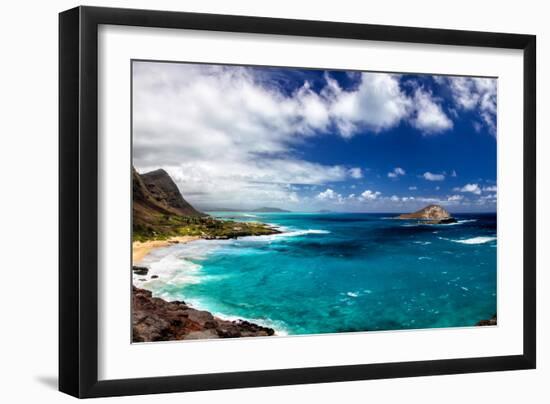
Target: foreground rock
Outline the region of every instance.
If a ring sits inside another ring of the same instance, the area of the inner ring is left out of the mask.
[[[139,275],[147,275],[149,270],[147,267],[137,266],[133,266],[132,269],[134,273],[134,274]]]
[[[429,205],[413,213],[403,214],[399,215],[396,219],[417,219],[423,223],[430,224],[447,224],[456,222],[456,219],[451,216],[448,211],[439,205]]]
[[[153,297],[151,292],[134,286],[132,292],[132,312],[133,342],[140,342],[163,341],[190,339],[225,338],[268,336],[274,335],[275,330],[242,320],[232,321],[223,320],[214,316],[209,312],[195,309],[188,306],[182,301],[168,302],[162,299]]]
[[[476,326],[493,326],[497,325],[497,316],[496,314],[490,319],[486,320],[482,320],[477,323],[476,322]]]

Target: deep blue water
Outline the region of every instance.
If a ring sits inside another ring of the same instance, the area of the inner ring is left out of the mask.
[[[419,225],[415,222],[390,219],[393,214],[375,214],[237,213],[211,213],[227,219],[260,221],[280,225],[286,234],[218,241],[202,240],[153,251],[142,263],[151,268],[150,275],[157,274],[160,278],[143,282],[135,278],[135,284],[151,290],[159,297],[182,300],[222,316],[244,318],[274,327],[283,333],[294,334],[328,333],[352,331],[410,329],[442,327],[469,326],[496,313],[496,214],[456,214],[459,223],[450,225]]]

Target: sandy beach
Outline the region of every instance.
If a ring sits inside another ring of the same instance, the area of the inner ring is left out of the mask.
[[[172,244],[183,243],[187,243],[201,238],[198,236],[176,236],[163,240],[150,240],[143,242],[138,241],[134,241],[132,245],[132,260],[134,265],[139,264],[142,259],[150,252],[154,249],[168,246]]]
[[[224,318],[215,315],[208,311],[199,309],[181,301],[173,301],[164,300],[156,296],[153,302],[153,292],[149,290],[138,288],[134,282],[132,296],[133,342],[141,342],[198,339],[271,336],[276,334],[274,329],[242,319]],[[198,236],[177,236],[163,240],[135,241],[132,245],[133,265],[139,265],[145,256],[155,249],[169,246],[174,244],[187,243],[202,238]],[[140,281],[147,280],[144,275]]]

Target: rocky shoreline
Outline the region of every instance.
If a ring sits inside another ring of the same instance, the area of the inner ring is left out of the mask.
[[[192,308],[183,301],[175,301],[169,302],[157,297],[153,297],[150,291],[132,286],[132,342],[144,342],[222,338],[273,336],[276,332],[272,328],[264,327],[244,320],[228,321],[214,316],[209,312]]]
[[[476,326],[493,326],[497,325],[497,314],[494,315],[494,316],[489,319],[477,321]]]
[[[132,168],[133,213],[132,250],[132,262],[139,265],[142,259],[154,249],[164,247],[177,243],[185,243],[199,239],[214,240],[223,240],[247,236],[271,235],[282,232],[272,226],[258,222],[243,222],[217,219],[197,210],[183,198],[176,184],[165,170],[161,169],[142,174]],[[265,327],[242,320],[230,321],[213,316],[210,312],[193,308],[182,301],[169,302],[152,296],[152,292],[133,286],[132,293],[132,338],[134,342],[166,341],[174,340],[268,336],[276,334],[273,329]],[[159,278],[157,274],[149,274],[149,268],[142,266],[133,266],[132,271],[142,281]]]

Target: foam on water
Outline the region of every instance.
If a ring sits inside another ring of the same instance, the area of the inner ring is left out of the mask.
[[[192,262],[187,259],[180,257],[178,253],[171,252],[155,260],[151,256],[146,260],[144,259],[141,264],[149,268],[148,274],[144,276],[133,274],[133,280],[134,284],[145,287],[154,292],[161,290],[166,285],[171,285],[183,288],[185,285],[200,283],[204,278],[200,273],[201,265]],[[155,275],[159,278],[151,279],[152,275]],[[144,282],[140,279],[146,279]],[[171,296],[163,296],[166,297],[173,297]]]
[[[449,240],[456,243],[467,244],[471,245],[488,243],[489,242],[494,241],[498,238],[496,237],[481,236],[470,238],[469,239],[453,240]]]
[[[185,287],[191,285],[214,279],[220,279],[222,275],[208,275],[202,273],[202,266],[200,262],[206,259],[208,255],[224,246],[225,240],[197,240],[192,242],[177,244],[164,248],[154,250],[141,261],[140,265],[149,268],[148,274],[144,276],[133,273],[133,281],[136,286],[145,288],[152,291],[155,296],[163,298],[167,300],[177,300],[182,298],[182,292]],[[156,279],[151,277],[156,275]]]
[[[221,319],[228,321],[246,321],[265,327],[273,328],[275,331],[277,336],[285,336],[289,334],[287,327],[285,323],[280,321],[275,321],[269,318],[244,318],[240,316],[227,315],[223,313],[213,310],[209,310],[213,315]],[[204,309],[208,309],[204,304],[200,304],[200,308]]]
[[[472,223],[477,221],[477,219],[465,219],[461,220],[457,220],[456,222],[452,223],[440,223],[436,224],[432,223],[424,223],[420,222],[412,223],[407,223],[400,226],[404,227],[411,227],[426,226],[445,227],[461,225],[467,223]]]
[[[248,241],[271,241],[284,238],[295,237],[303,236],[311,234],[315,234],[319,235],[326,234],[330,234],[331,232],[327,230],[314,229],[300,230],[293,230],[289,231],[289,229],[282,227],[278,227],[279,230],[283,231],[283,233],[275,234],[271,235],[251,236],[243,238]]]
[[[472,223],[478,221],[475,219],[465,219],[463,220],[457,220],[457,221],[453,223],[443,224],[438,225],[440,226],[454,226],[463,224],[468,223]]]

